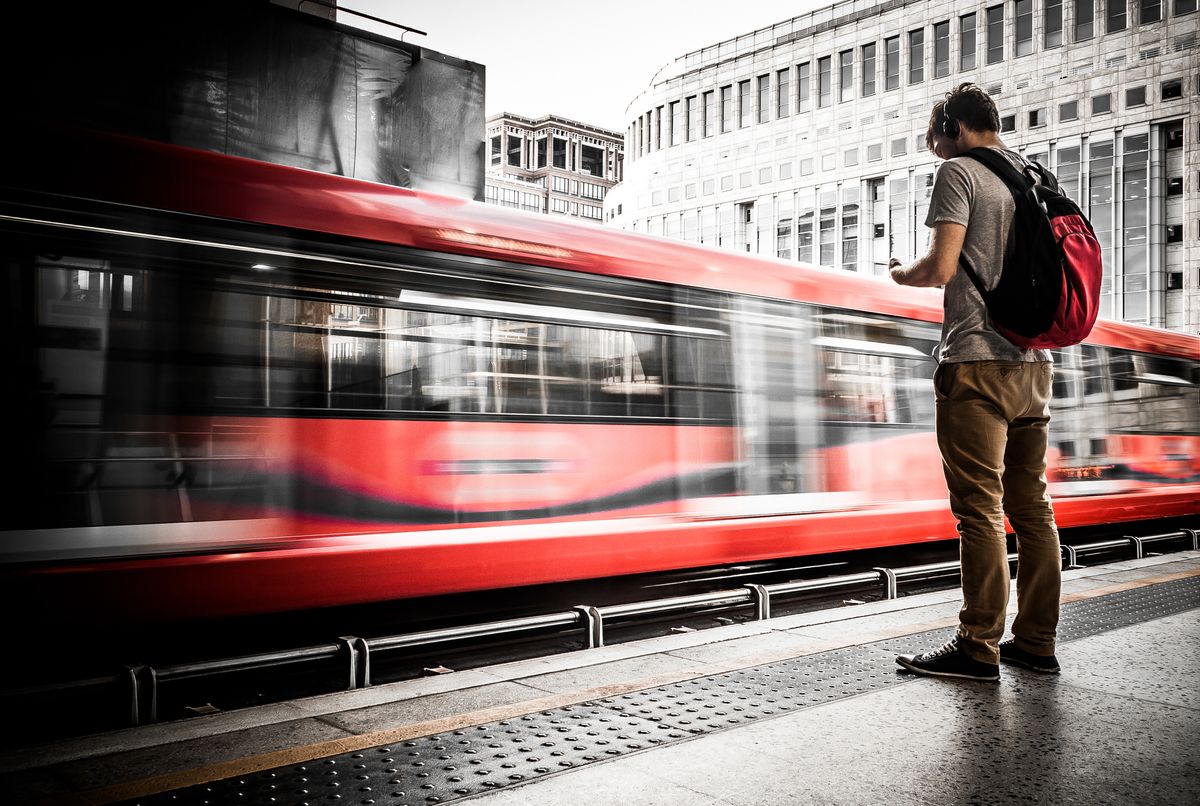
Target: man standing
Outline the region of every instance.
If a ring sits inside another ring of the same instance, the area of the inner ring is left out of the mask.
[[[958,521],[963,599],[957,636],[942,647],[921,654],[897,656],[898,664],[916,674],[998,681],[1000,660],[1047,673],[1059,671],[1055,650],[1061,579],[1059,539],[1046,486],[1046,455],[1052,373],[1049,352],[1016,347],[992,328],[984,303],[964,270],[958,271],[960,256],[990,289],[998,282],[1015,209],[1011,191],[983,164],[961,154],[973,148],[993,148],[1020,169],[1024,161],[999,140],[999,113],[992,99],[975,84],[961,85],[933,107],[925,142],[933,153],[946,161],[939,167],[925,224],[933,230],[929,253],[906,267],[893,257],[890,276],[900,285],[945,287],[943,328],[934,378],[937,437],[953,513]],[[1002,643],[1010,582],[1003,516],[1007,515],[1017,535],[1019,560],[1017,578],[1018,612],[1012,628],[1014,638]]]

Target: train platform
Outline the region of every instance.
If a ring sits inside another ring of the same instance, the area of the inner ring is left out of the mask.
[[[1200,552],[1192,551],[1065,571],[1058,676],[1003,666],[1000,683],[921,678],[897,667],[894,655],[933,647],[952,636],[961,595],[958,589],[691,632],[156,725],[10,752],[0,762],[0,792],[8,803],[101,804],[440,804],[470,799],[488,806],[648,804],[671,806],[811,804],[1200,803]]]

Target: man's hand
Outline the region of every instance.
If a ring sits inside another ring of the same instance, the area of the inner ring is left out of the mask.
[[[920,258],[908,267],[902,267],[897,259],[893,258],[889,264],[891,277],[898,284],[921,287],[942,287],[955,275],[967,228],[959,223],[939,222],[934,226],[928,254]]]

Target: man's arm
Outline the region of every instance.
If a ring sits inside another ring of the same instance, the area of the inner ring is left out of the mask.
[[[940,287],[946,285],[957,271],[960,254],[965,239],[966,227],[962,224],[947,222],[940,222],[934,225],[929,252],[908,267],[901,266],[899,261],[893,258],[890,267],[891,278],[898,284],[923,287]]]

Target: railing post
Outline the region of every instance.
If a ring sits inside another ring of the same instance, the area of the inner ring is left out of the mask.
[[[587,649],[604,647],[603,616],[599,609],[593,606],[580,605],[573,608],[582,614],[585,622],[585,643]]]
[[[880,574],[881,580],[884,584],[885,599],[896,599],[898,595],[898,581],[897,576],[894,570],[886,568],[874,568],[873,570]]]
[[[1061,547],[1066,559],[1067,565],[1065,570],[1076,569],[1080,568],[1077,562],[1077,554],[1074,547],[1067,545],[1062,545]]]
[[[124,677],[128,686],[129,702],[129,725],[133,728],[156,720],[157,700],[156,689],[156,681],[152,669],[144,665],[137,664],[125,666]],[[145,677],[149,677],[150,685],[146,687],[143,683]]]
[[[1140,537],[1132,536],[1124,536],[1134,545],[1135,559],[1142,559],[1144,556],[1144,542]]]
[[[337,641],[348,659],[348,681],[347,690],[353,690],[359,688],[362,684],[366,670],[361,662],[360,653],[360,647],[363,643],[361,639],[354,636],[340,636]]]
[[[759,584],[750,584],[745,587],[749,590],[754,599],[755,607],[755,618],[759,620],[771,619],[770,592],[765,585]]]

